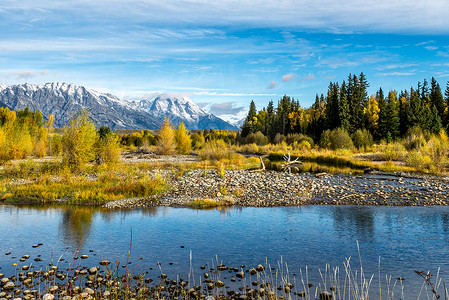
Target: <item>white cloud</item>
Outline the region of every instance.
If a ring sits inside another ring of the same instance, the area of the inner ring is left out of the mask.
[[[287,74],[283,76],[282,77],[282,81],[284,82],[288,82],[292,80],[296,77],[296,75],[291,73],[292,74]]]
[[[301,0],[285,0],[280,2],[273,0],[244,0],[240,1],[232,0],[213,1],[203,0],[168,0],[164,1],[156,0],[74,0],[70,1],[49,0],[45,1],[25,0],[20,1],[10,0],[3,0],[0,8],[7,15],[11,15],[15,18],[26,20],[33,20],[38,12],[42,19],[64,20],[64,16],[69,17],[76,17],[83,21],[92,21],[98,24],[115,20],[119,23],[149,23],[167,25],[171,24],[210,25],[248,25],[260,27],[298,27],[324,30],[330,32],[398,32],[421,33],[449,32],[449,19],[446,15],[449,10],[449,2],[445,0],[422,1],[418,0],[350,0],[344,3],[332,0],[319,0],[315,1]]]
[[[438,49],[438,47],[436,46],[428,46],[424,47],[424,48],[430,51],[433,51]]]
[[[388,73],[379,73],[376,75],[381,76],[409,76],[417,74],[413,72],[390,72]]]

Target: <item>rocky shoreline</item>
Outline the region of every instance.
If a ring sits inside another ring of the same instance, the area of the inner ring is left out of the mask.
[[[259,207],[313,205],[380,205],[403,206],[449,205],[449,181],[445,178],[436,178],[425,176],[420,177],[401,175],[392,176],[387,174],[379,175],[368,174],[363,176],[355,176],[347,174],[334,175],[326,174],[292,174],[274,171],[254,172],[246,170],[227,170],[222,174],[217,170],[203,170],[196,169],[183,172],[174,170],[154,170],[148,171],[154,176],[162,176],[170,186],[169,192],[160,195],[144,198],[123,199],[105,204],[104,208],[117,209],[159,206],[190,206],[194,200],[210,200],[231,205]]]

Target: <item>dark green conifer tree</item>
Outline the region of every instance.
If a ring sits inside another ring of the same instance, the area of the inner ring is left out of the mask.
[[[349,104],[347,98],[346,84],[343,80],[340,90],[339,114],[340,120],[340,126],[348,132],[349,132],[350,125]]]
[[[440,119],[442,119],[444,114],[445,109],[444,100],[439,84],[436,81],[434,77],[432,77],[431,82],[430,100],[431,104],[435,106],[440,117]]]

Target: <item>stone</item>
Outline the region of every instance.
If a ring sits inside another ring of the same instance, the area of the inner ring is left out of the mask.
[[[2,291],[10,291],[14,290],[15,284],[13,282],[9,281],[5,283],[2,288]]]

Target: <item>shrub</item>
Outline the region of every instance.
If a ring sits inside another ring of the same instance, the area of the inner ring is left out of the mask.
[[[423,131],[420,127],[416,126],[409,129],[406,134],[404,142],[404,145],[407,150],[418,149],[423,146],[426,142],[426,139]]]
[[[117,163],[119,161],[120,153],[120,136],[111,131],[102,136],[99,136],[98,143],[97,155],[101,157],[106,163],[113,164]]]
[[[298,150],[304,151],[305,150],[310,150],[311,148],[311,144],[306,140],[304,140],[299,143],[295,141],[293,144],[293,149]]]
[[[274,138],[273,141],[274,144],[279,144],[286,141],[286,137],[283,134],[277,133]]]
[[[198,154],[201,160],[214,160],[229,159],[232,157],[232,153],[229,149],[228,145],[222,140],[212,140],[207,142],[206,142],[202,148],[198,151]]]
[[[298,146],[299,145],[304,141],[307,141],[311,148],[312,147],[314,146],[314,142],[312,138],[306,135],[300,133],[296,133],[294,134],[288,134],[286,138],[286,140],[287,144],[292,145],[296,142]]]
[[[51,137],[50,137],[48,145],[48,151],[49,155],[58,156],[62,154],[62,136],[59,134],[55,134]]]
[[[192,140],[192,144],[195,149],[198,149],[202,147],[205,143],[205,138],[203,132],[201,131],[196,133],[191,136]]]
[[[62,140],[63,150],[63,163],[73,169],[79,168],[89,161],[93,160],[95,156],[95,151],[94,147],[97,139],[97,132],[94,123],[89,119],[88,110],[82,110],[70,119],[67,126],[64,129]]]
[[[252,133],[248,135],[245,139],[245,143],[249,144],[253,144],[253,143],[259,146],[262,146],[268,144],[268,138],[265,136],[264,136],[262,132],[258,131],[256,133]]]
[[[321,137],[320,143],[322,147],[327,148],[334,150],[339,149],[352,149],[354,146],[353,142],[347,131],[341,128],[338,128],[331,131],[329,130],[324,131]]]
[[[368,130],[364,129],[363,130],[359,129],[352,135],[352,140],[354,144],[355,147],[360,150],[361,149],[365,149],[370,148],[373,144],[373,138],[371,134]]]
[[[242,153],[249,153],[254,154],[259,152],[259,147],[254,143],[250,143],[252,144],[247,144],[243,145],[238,148],[238,151]]]

